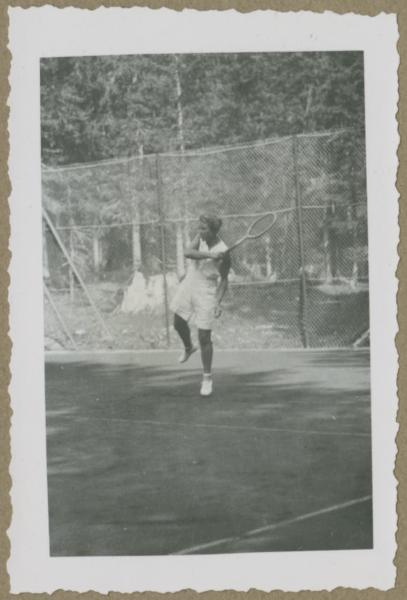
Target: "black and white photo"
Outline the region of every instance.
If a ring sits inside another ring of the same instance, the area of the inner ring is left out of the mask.
[[[366,193],[363,58],[362,52],[305,52],[50,58],[41,60],[41,112],[45,281],[45,347],[53,352],[46,361],[47,444],[51,555],[156,554],[366,548],[372,547],[370,424],[367,197]],[[118,357],[115,350],[130,350]]]
[[[332,23],[333,40],[284,43],[282,33],[271,42],[258,20],[259,43],[236,44],[244,15],[205,13],[215,24],[231,20],[230,44],[226,48],[220,32],[198,49],[189,38],[176,45],[170,25],[190,18],[192,33],[199,26],[198,14],[148,13],[135,11],[86,14],[73,10],[71,18],[100,26],[122,22],[123,42],[101,45],[98,28],[85,51],[67,41],[36,54],[36,161],[30,163],[36,194],[24,197],[18,186],[19,167],[15,166],[16,224],[26,202],[35,234],[35,270],[28,277],[36,299],[25,316],[35,318],[37,389],[42,389],[37,435],[42,444],[41,512],[48,528],[42,543],[45,559],[69,573],[71,559],[109,560],[125,569],[124,560],[168,561],[159,564],[203,564],[208,586],[183,567],[175,584],[148,584],[135,582],[132,590],[233,589],[322,589],[362,581],[375,586],[374,561],[386,565],[376,576],[379,587],[392,578],[391,548],[395,547],[392,510],[393,482],[384,501],[381,492],[391,480],[395,426],[395,283],[397,197],[394,185],[397,133],[393,112],[397,98],[395,62],[388,64],[389,84],[382,117],[388,128],[384,135],[373,90],[381,87],[372,69],[376,28],[389,34],[381,55],[395,57],[396,28],[390,15],[372,21],[348,15],[285,15],[286,36],[302,25],[302,35]],[[104,572],[100,586],[82,572],[71,589],[130,591]],[[131,13],[133,26],[144,32],[131,51],[125,20]],[[311,560],[308,580],[300,568],[290,584],[291,560]],[[259,559],[253,578],[227,574]],[[20,36],[30,20],[16,13],[15,26]],[[28,242],[13,255],[17,265],[30,250]],[[383,378],[379,369],[386,348],[389,365]],[[159,44],[154,25],[169,28]],[[251,15],[246,16],[250,37],[257,38]],[[375,168],[386,150],[388,165]],[[16,64],[26,55],[16,45]],[[62,27],[63,16],[47,12]],[[384,419],[386,389],[391,399]],[[360,558],[360,569],[349,566]]]

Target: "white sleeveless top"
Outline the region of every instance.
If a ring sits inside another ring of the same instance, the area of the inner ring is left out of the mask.
[[[197,282],[208,282],[215,283],[219,277],[219,263],[215,259],[207,258],[209,259],[195,260],[191,259],[188,271],[188,279]],[[209,248],[206,242],[200,239],[198,250],[204,252],[223,252],[227,250],[226,244],[221,239],[214,245]]]

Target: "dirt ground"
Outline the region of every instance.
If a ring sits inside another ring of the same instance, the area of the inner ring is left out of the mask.
[[[315,287],[309,289],[305,313],[301,316],[300,305],[300,292],[298,283],[283,286],[232,286],[227,293],[223,305],[223,313],[213,332],[213,340],[219,348],[285,348],[302,347],[304,341],[300,331],[307,329],[308,343],[311,347],[333,347],[350,346],[369,326],[367,289],[350,292],[342,286],[327,289]],[[172,327],[172,313],[166,315],[163,306],[153,309],[145,309],[137,313],[126,313],[121,310],[122,293],[116,284],[102,283],[89,286],[89,291],[99,310],[105,326],[100,321],[82,292],[77,289],[73,298],[65,291],[52,293],[53,300],[71,336],[70,341],[49,302],[45,300],[45,346],[47,350],[70,349],[123,349],[134,350],[176,348],[180,345]]]

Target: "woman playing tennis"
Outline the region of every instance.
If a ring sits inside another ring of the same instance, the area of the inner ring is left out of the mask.
[[[185,251],[185,255],[190,261],[186,276],[180,285],[172,302],[171,307],[174,313],[174,327],[183,342],[184,350],[179,359],[181,363],[186,362],[197,349],[192,343],[190,328],[188,323],[193,316],[198,330],[198,334],[203,370],[203,377],[200,392],[202,396],[210,396],[213,390],[212,369],[213,347],[211,337],[211,332],[215,321],[221,314],[220,304],[226,291],[231,263],[227,245],[218,237],[222,222],[217,216],[203,215],[199,218],[199,232]]]

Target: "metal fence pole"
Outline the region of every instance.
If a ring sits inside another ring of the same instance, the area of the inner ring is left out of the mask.
[[[165,322],[167,346],[170,347],[170,333],[169,314],[168,295],[167,272],[166,240],[165,231],[165,217],[163,209],[162,192],[162,179],[161,172],[160,155],[156,153],[156,166],[157,188],[157,194],[160,230],[161,255],[163,279],[164,293],[164,300]]]
[[[300,290],[299,313],[299,323],[301,340],[304,347],[307,348],[309,344],[307,328],[307,291],[305,267],[304,246],[303,219],[302,204],[301,189],[298,170],[298,138],[294,134],[293,139],[293,162],[294,170],[295,192],[295,199],[297,214],[297,228],[299,248],[300,272]]]

